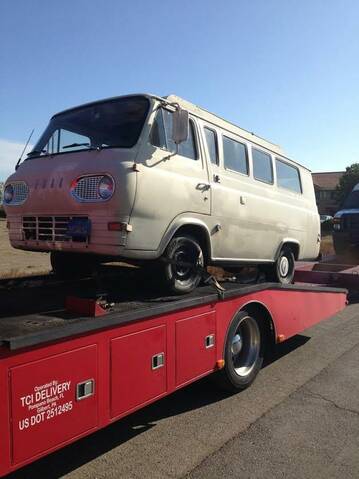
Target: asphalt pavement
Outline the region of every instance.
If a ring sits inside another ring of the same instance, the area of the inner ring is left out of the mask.
[[[218,391],[208,377],[134,414],[9,476],[13,479],[51,478],[84,479],[122,478],[126,479],[153,478],[281,478],[359,478],[359,304],[351,304],[341,313],[282,344],[273,359],[265,366],[252,386],[239,394],[231,395]]]

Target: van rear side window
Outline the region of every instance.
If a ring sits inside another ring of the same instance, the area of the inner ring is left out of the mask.
[[[253,166],[253,170],[254,178],[258,180],[266,183],[273,184],[273,173],[272,160],[270,155],[260,150],[253,148],[252,151]]]
[[[224,167],[227,169],[238,172],[243,174],[248,175],[248,164],[247,149],[245,145],[223,135],[223,147]]]
[[[279,187],[285,188],[297,193],[302,193],[302,190],[299,172],[297,168],[287,163],[280,160],[280,159],[276,158],[276,163],[277,183]]]

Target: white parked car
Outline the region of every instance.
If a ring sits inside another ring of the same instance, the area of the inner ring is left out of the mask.
[[[279,147],[176,96],[162,97],[141,94],[114,98],[84,105],[64,111],[54,116],[32,151],[6,183],[4,199],[9,225],[10,241],[15,248],[34,251],[50,251],[54,272],[64,276],[86,271],[92,262],[116,258],[156,266],[168,288],[175,293],[186,293],[196,287],[201,278],[201,267],[208,265],[235,267],[248,264],[262,265],[271,281],[292,282],[295,259],[312,259],[318,257],[320,240],[320,226],[311,174],[309,170],[288,158]]]

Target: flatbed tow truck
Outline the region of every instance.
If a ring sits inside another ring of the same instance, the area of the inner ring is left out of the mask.
[[[102,280],[100,287],[106,294],[99,294],[99,283],[92,280],[59,282],[50,277],[0,283],[0,421],[2,433],[0,437],[0,477],[5,475],[109,424],[211,373],[221,385],[235,392],[249,386],[260,369],[265,351],[342,310],[347,303],[347,289],[329,287],[336,281],[331,277],[316,276],[313,264],[306,263],[296,269],[297,283],[290,285],[261,282],[253,284],[221,283],[222,288],[200,287],[190,294],[180,297],[165,297],[147,289],[135,271],[126,272],[124,278],[111,276]]]

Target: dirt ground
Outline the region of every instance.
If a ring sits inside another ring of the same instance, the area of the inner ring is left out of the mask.
[[[46,273],[50,271],[50,266],[49,255],[46,253],[34,253],[17,250],[11,247],[8,237],[8,233],[6,227],[6,219],[0,217],[0,278],[16,277],[26,275]]]
[[[17,250],[11,247],[8,238],[8,233],[6,227],[6,219],[0,217],[0,278],[8,278],[36,274],[41,274],[49,272],[51,269],[48,253],[34,253]],[[323,237],[321,250],[324,255],[334,254],[331,235]]]

